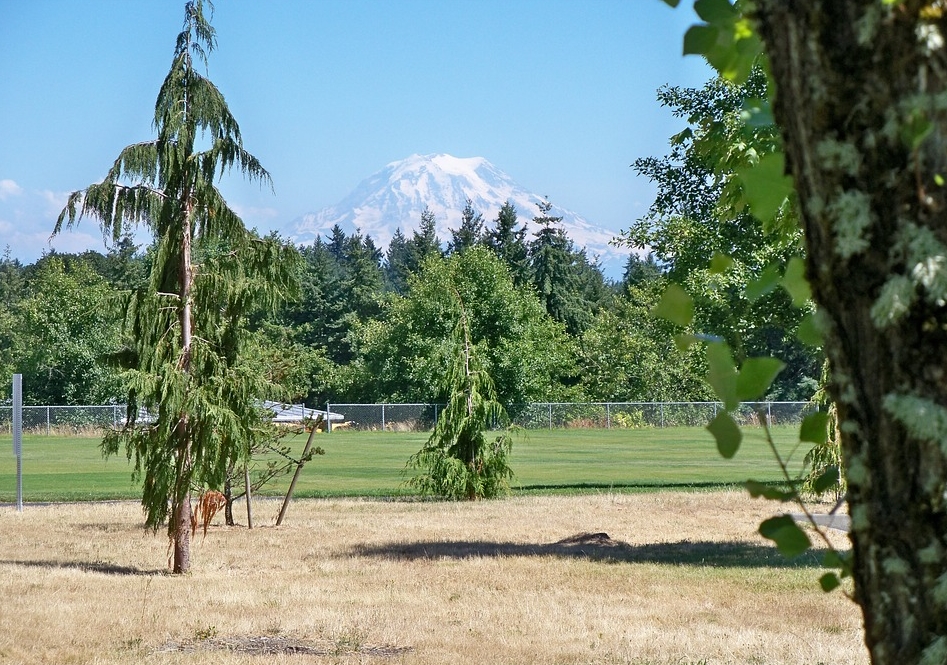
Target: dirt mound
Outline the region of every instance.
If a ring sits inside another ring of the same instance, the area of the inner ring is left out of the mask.
[[[601,532],[583,532],[558,541],[557,540],[556,545],[581,545],[585,544],[606,545],[616,545],[617,543],[611,539],[607,533]]]

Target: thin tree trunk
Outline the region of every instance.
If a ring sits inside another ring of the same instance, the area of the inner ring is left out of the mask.
[[[233,472],[233,467],[231,466],[225,479],[224,488],[223,492],[226,500],[225,511],[225,521],[227,526],[235,526],[233,515],[233,497],[231,476]]]
[[[282,505],[276,523],[276,527],[281,525],[292,497],[297,481],[305,462],[304,462],[311,448],[317,429],[322,423],[322,417],[320,417],[313,423],[299,462],[296,468]]]
[[[173,573],[187,573],[190,566],[190,542],[191,520],[190,485],[192,466],[191,434],[188,414],[184,413],[181,418],[179,425],[182,441],[179,453],[176,484],[187,488],[182,503],[178,506],[173,525],[172,536],[174,543],[174,562]],[[184,215],[182,234],[180,314],[181,334],[181,351],[180,370],[189,377],[191,371],[192,315],[192,299],[193,273],[191,259],[191,222],[192,206],[189,200]],[[176,497],[180,495],[176,490]]]
[[[909,276],[914,265],[904,244],[928,235],[947,245],[947,197],[936,183],[947,158],[942,142],[947,133],[943,115],[931,114],[932,132],[915,149],[904,133],[912,109],[933,110],[933,102],[925,94],[944,96],[943,53],[925,54],[917,18],[920,2],[884,3],[874,0],[757,0],[757,16],[777,87],[775,111],[783,131],[788,164],[795,179],[799,213],[805,230],[808,275],[827,328],[825,349],[830,359],[847,477],[856,599],[863,611],[866,642],[873,664],[947,663],[947,453],[940,410],[947,400],[947,312],[943,306],[925,302],[921,286],[910,286],[921,300],[897,318],[879,321],[876,304],[888,279],[895,274]],[[911,399],[925,408],[897,407],[898,399]],[[927,156],[925,145],[937,149]]]
[[[189,492],[178,506],[172,517],[174,525],[173,538],[174,555],[172,573],[177,574],[188,573],[190,566],[190,543],[192,511],[191,506],[191,496]]]
[[[252,505],[251,488],[249,472],[249,467],[248,465],[244,467],[245,492],[247,516],[248,529],[253,529],[252,514]]]

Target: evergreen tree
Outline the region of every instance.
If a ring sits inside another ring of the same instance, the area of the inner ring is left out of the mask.
[[[448,254],[459,253],[482,242],[484,237],[483,228],[484,222],[481,214],[473,209],[472,201],[468,198],[462,213],[461,226],[457,229],[451,231],[452,238],[448,245]]]
[[[560,225],[562,218],[550,215],[552,204],[547,200],[538,204],[539,214],[532,220],[539,227],[534,233],[534,239],[529,246],[531,280],[541,301],[552,318],[564,324],[570,334],[577,335],[591,322],[592,314],[589,303],[581,296],[576,257],[572,242]]]
[[[329,252],[334,258],[340,264],[344,259],[347,236],[339,224],[335,224],[331,230],[331,235],[327,243],[327,248]]]
[[[154,257],[148,281],[129,301],[126,323],[131,343],[124,356],[129,387],[127,426],[107,435],[102,447],[107,454],[116,454],[122,445],[134,459],[136,474],[143,476],[143,501],[147,525],[156,531],[167,520],[169,537],[173,544],[173,572],[184,573],[190,566],[191,490],[193,486],[221,487],[229,463],[247,456],[259,418],[254,403],[266,386],[262,377],[241,368],[240,346],[245,337],[244,316],[255,306],[273,305],[279,296],[292,289],[296,251],[251,235],[214,185],[214,178],[235,167],[251,178],[269,183],[269,176],[258,160],[244,149],[239,128],[219,90],[197,70],[216,45],[216,35],[203,10],[210,0],[186,2],[184,26],[177,39],[172,66],[157,96],[154,120],[157,139],[125,147],[103,181],[71,195],[55,226],[55,233],[87,214],[99,218],[104,232],[117,241],[134,224],[145,223],[154,235]],[[153,422],[138,424],[140,407],[153,415]]]
[[[622,285],[626,290],[632,287],[639,287],[653,282],[661,277],[662,272],[660,267],[656,261],[653,253],[649,252],[644,259],[635,253],[631,253],[626,262],[623,274]]]
[[[408,266],[409,258],[408,242],[400,228],[397,228],[387,248],[384,267],[386,282],[389,289],[399,294],[405,294],[407,287],[407,281],[410,271]]]
[[[501,261],[505,263],[516,286],[521,286],[529,282],[530,268],[525,226],[517,228],[517,215],[515,207],[511,201],[507,200],[502,206],[494,223],[494,227],[485,233],[485,243]]]
[[[436,231],[436,215],[426,206],[422,212],[419,227],[413,234],[407,245],[408,260],[407,265],[410,274],[417,274],[424,263],[430,256],[443,256],[441,244]]]

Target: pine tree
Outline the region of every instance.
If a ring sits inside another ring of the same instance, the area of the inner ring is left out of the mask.
[[[494,228],[485,233],[485,243],[501,261],[506,264],[516,286],[521,286],[529,282],[529,261],[525,227],[516,228],[518,223],[516,209],[512,202],[508,200],[502,206],[494,223]]]
[[[442,256],[441,244],[436,232],[436,218],[434,213],[426,206],[422,212],[419,227],[408,242],[408,257],[407,266],[410,273],[417,274],[423,264],[430,256]]]
[[[539,228],[534,232],[534,239],[529,246],[531,280],[540,299],[553,319],[564,324],[570,334],[577,335],[591,320],[591,314],[587,309],[587,305],[579,295],[579,288],[573,244],[560,225],[562,218],[551,215],[552,204],[547,200],[538,204],[539,214],[532,219]]]
[[[448,246],[448,254],[459,253],[482,242],[484,237],[483,230],[483,216],[474,210],[471,199],[467,198],[462,214],[461,226],[457,229],[451,231],[452,238]]]
[[[157,139],[125,147],[102,182],[73,193],[56,223],[55,232],[89,214],[100,220],[103,232],[118,240],[132,226],[144,223],[154,235],[153,263],[147,285],[139,289],[129,301],[126,324],[131,343],[125,354],[129,409],[126,427],[108,434],[102,444],[105,454],[114,454],[124,445],[142,479],[146,524],[156,531],[167,519],[169,539],[173,542],[173,572],[182,574],[190,568],[191,492],[193,487],[221,487],[228,463],[247,455],[258,419],[253,403],[263,389],[262,378],[241,368],[240,351],[246,313],[255,307],[272,306],[279,296],[292,290],[297,252],[271,240],[264,241],[249,233],[214,185],[214,179],[235,166],[248,177],[269,184],[269,174],[244,147],[239,128],[220,91],[198,72],[197,61],[207,67],[207,54],[216,47],[216,34],[203,10],[210,0],[186,2],[184,26],[177,39],[172,66],[157,96],[154,120]],[[140,422],[139,409],[150,416]]]
[[[387,250],[385,260],[385,275],[388,288],[397,293],[403,295],[407,289],[407,279],[410,272],[408,265],[409,257],[408,242],[399,227],[393,235]]]

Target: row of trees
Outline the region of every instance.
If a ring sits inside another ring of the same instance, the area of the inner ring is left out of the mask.
[[[730,334],[737,319],[749,342],[762,349],[784,350],[796,323],[772,315],[769,301],[751,307],[713,281],[718,277],[696,265],[705,248],[668,247],[674,237],[707,237],[706,229],[666,230],[664,243],[642,224],[635,228],[636,242],[655,247],[657,256],[630,256],[622,282],[609,282],[582,249],[577,249],[544,203],[532,220],[537,230],[529,236],[511,203],[489,224],[467,205],[461,226],[445,244],[435,235],[435,217],[426,211],[410,238],[398,231],[384,255],[371,237],[334,228],[329,236],[297,249],[269,238],[297,256],[293,269],[299,290],[275,310],[244,312],[248,341],[243,351],[275,389],[269,398],[306,401],[310,406],[332,402],[448,402],[441,380],[450,358],[446,343],[454,323],[443,316],[443,284],[451,284],[467,304],[471,334],[496,385],[499,402],[510,405],[533,401],[631,401],[708,399],[710,395],[702,380],[704,369],[699,354],[678,351],[671,340],[671,326],[649,316],[669,278],[703,284],[707,302],[698,304],[708,334]],[[116,354],[124,342],[119,313],[129,295],[144,284],[155,260],[155,248],[138,251],[127,236],[106,253],[50,254],[26,267],[6,254],[0,263],[0,333],[0,367],[23,373],[27,404],[93,404],[125,401]],[[808,399],[818,375],[818,357],[793,347],[798,360],[769,396],[778,399]],[[760,270],[767,257],[762,255],[747,268]],[[706,222],[692,216],[694,227]]]

